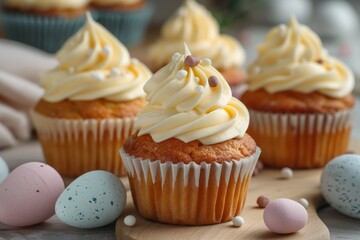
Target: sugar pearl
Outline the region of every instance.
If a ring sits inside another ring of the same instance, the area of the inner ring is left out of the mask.
[[[239,227],[240,227],[244,224],[244,220],[241,216],[237,216],[235,217],[234,217],[232,221],[234,226]]]
[[[286,25],[282,24],[281,25],[280,23],[279,28],[280,33],[282,36],[285,35],[286,29],[287,28]]]
[[[210,87],[216,87],[218,84],[218,78],[215,76],[210,76],[208,79],[208,80]]]
[[[110,46],[104,46],[102,49],[103,54],[107,56],[111,53],[112,50]]]
[[[191,55],[190,55],[186,57],[184,62],[187,66],[191,67],[195,67],[196,66],[200,63],[200,59],[198,57]]]
[[[203,86],[199,86],[199,85],[195,87],[195,91],[200,92],[200,93],[204,92],[204,87]]]
[[[253,74],[255,74],[255,75],[260,73],[261,72],[261,68],[259,66],[255,66],[253,70]]]
[[[132,58],[131,61],[132,64],[139,64],[139,60],[135,58]]]
[[[111,76],[115,76],[120,75],[121,71],[119,69],[115,68],[113,68],[112,70],[111,68],[110,74]]]
[[[99,81],[103,81],[105,78],[103,74],[99,72],[95,72],[97,73],[92,73],[90,76],[95,79]]]
[[[299,203],[303,206],[305,207],[303,208],[307,208],[309,205],[309,203],[307,199],[303,198],[302,197],[299,201]]]
[[[207,58],[203,59],[201,61],[204,65],[209,66],[213,63],[212,62],[211,59]]]
[[[283,178],[288,179],[292,178],[293,176],[293,172],[291,168],[286,167],[281,169],[281,174]]]
[[[125,217],[124,220],[124,224],[130,227],[134,226],[136,223],[136,219],[133,215],[129,215]]]
[[[265,208],[270,201],[271,200],[267,197],[262,195],[257,198],[257,203],[260,208]]]
[[[173,54],[172,59],[172,60],[176,60],[174,61],[178,60],[178,59],[181,55],[181,54],[177,52]]]
[[[180,80],[186,77],[187,75],[187,71],[183,70],[179,70],[176,74],[176,78]]]

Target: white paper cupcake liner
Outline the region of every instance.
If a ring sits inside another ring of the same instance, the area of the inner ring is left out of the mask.
[[[347,145],[349,141],[349,136],[351,128],[351,110],[340,111],[333,114],[300,114],[270,113],[250,110],[250,125],[249,132],[253,137],[263,152],[261,158],[268,165],[278,167],[287,167],[285,166],[304,168],[321,167],[333,157],[346,151]]]
[[[83,120],[60,119],[50,118],[32,111],[31,116],[41,142],[46,161],[62,174],[70,176],[77,176],[88,171],[100,169],[110,171],[118,175],[122,175],[126,174],[122,161],[118,154],[118,150],[130,135],[134,133],[134,118],[93,119]]]
[[[134,204],[141,215],[146,218],[155,221],[173,224],[192,225],[203,225],[219,223],[228,221],[241,212],[245,203],[249,184],[261,150],[257,148],[254,154],[246,158],[220,163],[215,162],[209,163],[203,162],[199,164],[192,162],[187,164],[181,163],[176,164],[169,162],[162,163],[158,160],[154,161],[141,159],[133,156],[129,156],[123,149],[120,150],[129,178]]]
[[[193,170],[195,178],[193,179],[195,187],[199,187],[199,182],[201,173],[205,176],[205,182],[206,186],[208,188],[210,172],[213,171],[216,179],[216,184],[218,187],[222,176],[224,174],[226,186],[229,182],[231,173],[235,173],[233,175],[235,183],[238,181],[243,181],[246,176],[251,176],[254,170],[261,151],[258,147],[255,153],[249,157],[238,160],[233,160],[229,162],[218,163],[216,162],[208,163],[202,162],[199,164],[192,162],[185,164],[181,162],[176,164],[169,162],[163,163],[159,160],[152,161],[149,159],[144,160],[133,156],[129,156],[121,147],[120,154],[124,163],[127,172],[129,176],[133,177],[135,176],[139,181],[144,180],[146,183],[151,180],[154,185],[156,180],[160,176],[163,187],[167,174],[171,174],[172,178],[172,187],[174,188],[178,173],[183,169],[182,173],[183,175],[183,185],[186,187],[189,183],[189,174],[190,170]],[[150,173],[151,179],[148,179],[148,173]]]

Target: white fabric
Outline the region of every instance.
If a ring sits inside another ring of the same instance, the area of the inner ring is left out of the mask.
[[[29,140],[31,133],[31,124],[28,116],[28,112],[39,100],[43,94],[43,90],[37,85],[39,73],[52,68],[56,65],[56,61],[54,57],[41,51],[16,42],[0,39],[0,149],[6,147],[16,145],[18,141]]]

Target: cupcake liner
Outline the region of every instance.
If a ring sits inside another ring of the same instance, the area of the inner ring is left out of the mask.
[[[349,144],[351,128],[351,110],[340,111],[334,114],[296,114],[270,113],[250,110],[250,124],[248,132],[262,149],[261,160],[267,165],[273,167],[312,168],[322,167],[335,156],[345,153]]]
[[[145,33],[151,17],[155,9],[153,4],[148,1],[143,8],[135,10],[116,10],[98,9],[92,10],[97,13],[99,17],[98,22],[100,23],[110,31],[123,43],[128,46],[133,46],[139,43],[143,38]]]
[[[104,170],[112,172],[118,176],[122,176],[126,174],[124,166],[118,152],[121,147],[127,139],[134,131],[134,118],[100,119],[79,120],[57,119],[47,117],[32,111],[31,116],[38,134],[47,163],[55,168],[60,174],[73,177],[77,177],[89,171],[96,170]]]
[[[213,224],[228,221],[240,213],[244,206],[246,198],[248,186],[261,151],[257,148],[255,153],[247,158],[220,163],[215,162],[198,164],[194,162],[188,164],[180,163],[175,164],[171,162],[162,163],[158,160],[152,161],[148,159],[143,159],[130,156],[121,148],[120,154],[124,162],[129,178],[134,203],[139,212],[142,216],[151,220],[167,223],[189,225],[200,225]]]
[[[50,53],[53,53],[60,49],[64,42],[74,34],[78,29],[82,27],[85,21],[85,16],[74,18],[63,18],[55,16],[46,16],[12,12],[8,11],[4,11],[3,23],[4,29],[4,33],[6,38],[27,44]]]

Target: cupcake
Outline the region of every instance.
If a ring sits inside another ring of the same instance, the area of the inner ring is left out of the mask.
[[[41,84],[45,91],[44,95],[31,114],[47,162],[63,175],[75,177],[89,171],[97,169],[110,171],[118,175],[126,174],[121,160],[118,155],[118,151],[127,138],[132,134],[134,129],[133,125],[139,111],[145,104],[143,85],[151,77],[151,73],[146,66],[135,59],[131,59],[127,50],[121,43],[104,28],[96,22],[88,15],[87,23],[74,36],[70,38],[56,55],[59,62],[58,66],[54,69],[44,73],[41,77]]]
[[[146,0],[91,0],[91,5],[96,13],[99,15],[99,22],[105,27],[109,30],[121,41],[128,46],[132,46],[136,45],[141,42],[143,38],[145,33],[151,17],[154,11],[154,6],[150,1]]]
[[[3,20],[5,37],[9,39],[21,42],[38,48],[48,52],[53,53],[57,51],[67,39],[71,36],[84,24],[86,11],[88,10],[88,0],[76,0],[70,1],[54,0],[50,1],[32,0],[5,0],[3,8]]]
[[[155,72],[167,64],[171,59],[173,53],[182,51],[183,41],[188,44],[194,55],[204,58],[210,58],[215,68],[218,69],[228,82],[235,97],[238,97],[244,90],[244,72],[240,70],[240,66],[245,62],[245,53],[240,43],[233,37],[219,33],[219,25],[215,19],[205,7],[199,4],[194,0],[185,0],[183,4],[167,22],[162,27],[159,39],[149,47],[148,57],[149,67]]]
[[[354,105],[354,98],[351,93],[354,85],[354,78],[352,72],[342,63],[328,54],[317,35],[307,27],[298,23],[295,18],[291,18],[287,26],[281,25],[272,29],[267,35],[264,41],[257,49],[259,57],[249,66],[247,82],[250,89],[240,98],[250,110],[250,121],[249,132],[254,138],[262,150],[261,160],[267,165],[272,167],[311,168],[323,167],[330,160],[336,156],[347,152],[351,128],[350,113]]]
[[[186,46],[183,54],[175,53],[170,63],[156,73],[145,85],[144,89],[147,94],[148,105],[144,107],[135,123],[135,128],[139,130],[127,140],[120,152],[128,174],[134,204],[140,214],[144,217],[151,220],[164,223],[188,225],[198,225],[213,224],[228,221],[240,213],[244,206],[250,180],[260,152],[252,138],[246,134],[249,118],[247,109],[240,101],[232,97],[230,88],[223,76],[213,67],[208,59],[201,59],[192,55]]]

